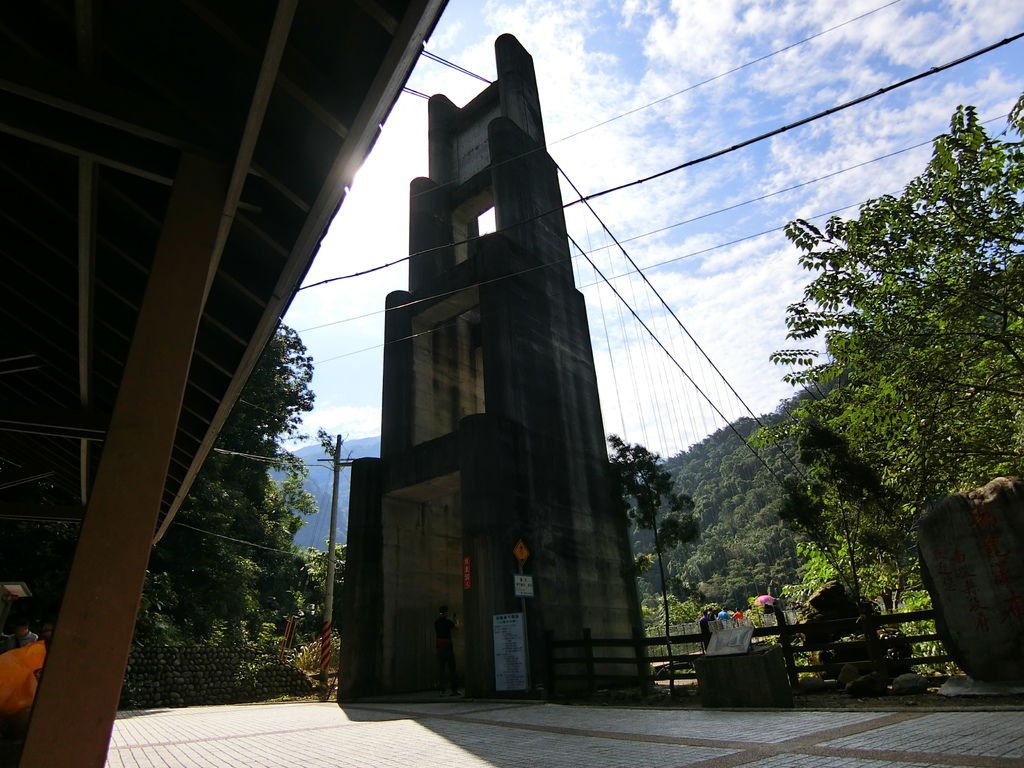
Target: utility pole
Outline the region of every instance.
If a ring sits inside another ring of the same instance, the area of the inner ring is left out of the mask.
[[[334,453],[331,458],[333,471],[333,482],[328,552],[324,614],[321,638],[321,670],[320,674],[321,682],[326,686],[328,678],[328,668],[331,651],[331,636],[333,616],[334,589],[336,560],[335,554],[337,517],[340,471],[342,464],[340,457],[342,437],[339,433],[336,438]]]

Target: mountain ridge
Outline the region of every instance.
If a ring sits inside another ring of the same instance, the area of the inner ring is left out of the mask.
[[[326,551],[330,525],[330,508],[332,497],[332,477],[330,459],[320,444],[299,447],[289,453],[297,457],[309,468],[302,487],[315,498],[318,511],[314,514],[303,518],[304,524],[296,533],[293,540],[296,545]],[[343,544],[347,543],[348,514],[351,476],[348,468],[343,467],[339,477],[337,528],[337,542]],[[380,457],[380,436],[348,440],[342,443],[342,458],[357,458]],[[281,478],[274,473],[275,479]]]

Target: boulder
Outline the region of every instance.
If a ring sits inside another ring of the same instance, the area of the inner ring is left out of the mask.
[[[838,683],[843,687],[847,686],[861,676],[861,674],[857,666],[851,663],[848,663],[843,665],[837,677]]]
[[[892,681],[891,692],[895,695],[905,695],[926,693],[929,686],[928,680],[920,675],[915,673],[906,673],[898,676]]]
[[[1024,483],[1016,477],[1001,477],[974,491],[947,497],[927,511],[919,520],[919,547],[922,575],[936,611],[936,628],[950,655],[967,674],[979,681],[1024,681]]]
[[[888,679],[875,671],[857,678],[847,685],[846,692],[852,697],[860,698],[869,697],[877,697],[886,695],[888,691]]]
[[[799,612],[799,619],[802,623],[810,621],[825,621],[844,618],[850,618],[858,616],[859,612],[857,604],[847,593],[842,583],[833,580],[826,583],[809,596]]]

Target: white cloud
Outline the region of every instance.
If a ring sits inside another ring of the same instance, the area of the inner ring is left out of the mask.
[[[761,62],[579,135],[565,138],[884,5],[884,0],[861,0],[838,7],[830,0],[670,0],[558,2],[551,0],[451,0],[429,49],[489,78],[494,76],[493,39],[502,32],[514,33],[534,58],[551,154],[586,194],[630,181],[723,148],[989,44],[1024,25],[1024,4],[1013,0],[904,0]],[[698,220],[625,244],[631,256],[641,265],[678,260],[650,271],[650,278],[700,344],[750,405],[761,413],[792,393],[767,355],[785,345],[785,310],[809,280],[781,233],[715,248],[721,244],[884,193],[898,192],[927,162],[929,148],[902,153],[788,192],[706,217],[700,216],[894,152],[943,132],[955,105],[976,103],[983,118],[1006,112],[1022,88],[1020,43],[760,144],[597,200],[593,206],[616,235],[625,239],[690,219]],[[286,319],[299,329],[361,315],[371,316],[302,334],[318,361],[366,348],[371,349],[316,366],[317,410],[306,423],[358,437],[379,431],[384,296],[407,285],[405,265],[300,293]],[[642,336],[609,290],[587,287],[586,292],[607,427],[669,453],[718,426],[720,420],[664,354]],[[306,283],[368,268],[407,255],[408,182],[426,171],[426,102],[403,95],[326,240]],[[615,282],[728,416],[740,416],[740,406],[669,317],[647,310],[656,303],[636,277]],[[479,92],[482,83],[423,59],[409,85],[426,93],[444,93],[460,106]],[[588,251],[611,243],[596,220],[578,204],[567,211],[568,230]],[[625,258],[613,247],[592,256],[609,275],[629,270]],[[577,260],[577,274],[591,282],[592,270]]]

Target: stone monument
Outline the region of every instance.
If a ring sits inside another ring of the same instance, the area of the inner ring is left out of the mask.
[[[1024,484],[1018,478],[999,477],[980,489],[947,497],[923,515],[919,522],[919,545],[923,578],[935,608],[937,630],[952,657],[965,672],[976,680],[991,682],[1024,681]]]
[[[547,154],[533,60],[514,37],[505,34],[495,41],[498,79],[461,109],[441,95],[429,101],[429,176],[411,183],[409,289],[389,294],[386,307],[381,459],[358,459],[353,466],[345,586],[342,599],[340,699],[375,693],[434,689],[437,683],[432,624],[438,605],[447,604],[463,624],[455,636],[456,663],[468,694],[487,695],[497,691],[494,643],[493,618],[523,611],[530,686],[543,680],[546,631],[561,639],[580,638],[587,627],[598,637],[633,638],[642,627],[625,520],[611,502],[606,446],[584,298],[574,285],[556,166]],[[497,232],[479,238],[481,215],[493,208]],[[532,576],[533,596],[517,596],[514,575]]]

